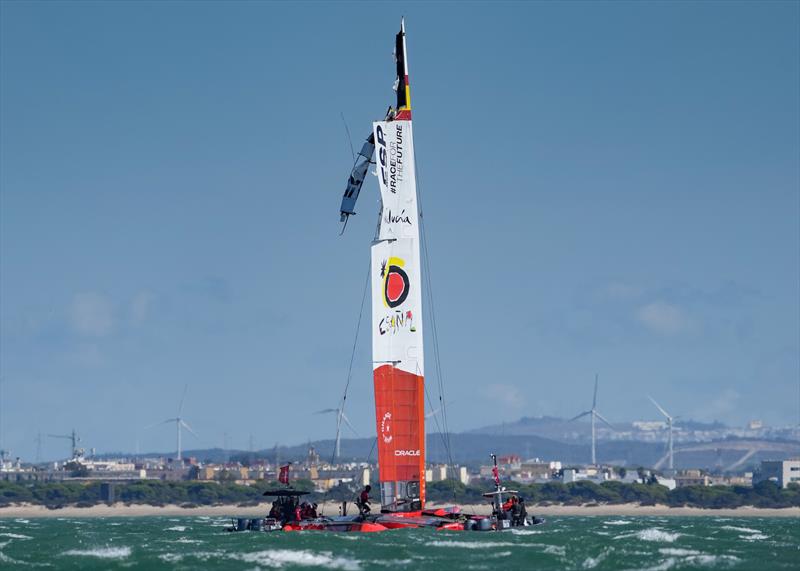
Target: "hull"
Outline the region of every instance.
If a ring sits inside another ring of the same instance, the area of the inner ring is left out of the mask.
[[[356,521],[352,519],[338,518],[328,520],[326,519],[311,520],[289,523],[283,525],[283,531],[294,532],[315,531],[342,532],[371,533],[385,531],[389,529],[382,525],[371,521]]]

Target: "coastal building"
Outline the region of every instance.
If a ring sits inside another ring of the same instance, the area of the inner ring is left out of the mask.
[[[436,482],[448,479],[453,479],[457,480],[465,485],[469,484],[470,478],[469,474],[465,466],[456,466],[451,468],[443,464],[428,467],[425,472],[426,482]]]
[[[673,476],[676,483],[676,487],[697,486],[708,486],[712,483],[710,477],[699,470],[684,470]]]
[[[800,458],[794,458],[786,460],[762,461],[760,470],[753,476],[753,483],[756,483],[767,480],[776,482],[781,488],[785,488],[790,484],[795,483],[800,484]]]

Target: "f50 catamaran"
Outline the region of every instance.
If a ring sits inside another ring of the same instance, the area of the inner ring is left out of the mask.
[[[378,229],[371,248],[372,335],[373,371],[376,412],[381,512],[410,512],[422,510],[425,498],[424,366],[419,222],[415,173],[411,100],[404,26],[402,23],[395,43],[397,107],[389,109],[384,120],[374,122],[372,133],[362,148],[352,172],[341,204],[341,220],[346,223],[349,216],[354,214],[354,207],[373,155],[381,199],[381,211]]]
[[[355,159],[340,208],[341,221],[345,224],[355,212],[354,208],[370,166],[374,165],[380,190],[381,204],[379,225],[371,247],[370,281],[372,294],[371,325],[381,513],[327,518],[294,516],[298,494],[292,490],[270,491],[266,495],[278,496],[279,513],[289,514],[279,522],[268,518],[260,529],[351,531],[365,532],[408,527],[428,527],[457,530],[497,530],[540,522],[527,516],[523,502],[515,501],[514,492],[501,486],[495,460],[495,490],[485,495],[493,504],[493,513],[489,517],[463,514],[456,508],[425,510],[425,459],[424,370],[420,238],[411,102],[405,31],[403,21],[395,42],[397,107],[389,107],[384,119],[373,123],[372,131]],[[509,502],[503,503],[503,495],[510,496]]]

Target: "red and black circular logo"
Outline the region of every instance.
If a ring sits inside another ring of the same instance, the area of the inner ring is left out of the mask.
[[[408,276],[401,266],[402,262],[396,258],[390,258],[388,267],[384,267],[384,302],[388,307],[393,308],[400,306],[406,299],[409,293],[410,285]]]

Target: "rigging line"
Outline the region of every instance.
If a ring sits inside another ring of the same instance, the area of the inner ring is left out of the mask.
[[[427,238],[424,226],[424,217],[420,215],[422,233],[423,261],[425,265],[425,280],[427,287],[427,296],[429,300],[429,311],[431,318],[431,329],[434,353],[434,366],[437,376],[437,382],[439,389],[439,395],[440,405],[444,405],[443,392],[443,379],[438,340],[438,330],[435,317],[434,303],[432,295],[432,287],[430,277],[430,263],[427,245]],[[446,412],[443,408],[442,420],[445,425],[446,432],[447,432],[446,417]],[[446,446],[446,450],[452,463],[452,455],[449,450],[449,446]]]
[[[341,430],[341,416],[343,413],[346,402],[347,394],[352,378],[352,372],[359,334],[362,321],[366,295],[368,289],[371,270],[371,260],[370,258],[367,270],[366,277],[361,302],[355,335],[349,364],[346,384],[339,408],[337,422],[337,439],[339,438]],[[336,453],[335,440],[330,464],[334,465]],[[323,509],[328,496],[328,491],[326,491],[323,500]]]
[[[377,443],[377,435],[376,437],[373,441],[373,443],[369,454],[367,459],[367,463],[368,465],[371,459]]]
[[[443,432],[438,419],[435,414],[433,417],[437,430],[444,445],[444,449],[447,450],[447,443]],[[425,395],[428,401],[429,406],[433,409],[433,404],[428,391],[425,387]]]
[[[355,164],[355,155],[350,133],[349,129],[342,111],[340,115],[343,122],[347,137],[350,148],[353,161]]]
[[[455,474],[455,463],[453,457],[450,439],[450,433],[447,421],[446,401],[444,399],[444,388],[440,354],[440,350],[438,342],[438,331],[435,320],[434,303],[432,295],[432,288],[430,278],[430,264],[427,246],[427,241],[424,228],[424,222],[421,223],[423,242],[424,262],[426,267],[425,271],[429,302],[434,346],[434,358],[438,384],[439,392],[440,405],[439,409],[442,415],[442,422],[444,426],[444,432],[439,429],[442,442],[447,456],[448,468]],[[453,501],[455,504],[457,495],[456,488],[456,482],[455,478],[450,478]],[[435,417],[437,428],[439,427],[439,420]]]
[[[434,361],[439,391],[440,405],[442,409],[442,421],[444,425],[446,438],[446,444],[445,448],[450,465],[455,467],[452,454],[444,395],[444,386],[438,338],[438,331],[435,316],[433,292],[432,287],[427,235],[426,235],[423,211],[422,188],[420,183],[419,170],[415,150],[414,152],[415,176],[417,183],[417,191],[420,209],[420,223],[423,252],[423,262],[425,266],[425,279],[427,286],[431,320],[431,325],[434,354]]]

